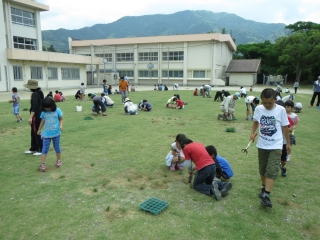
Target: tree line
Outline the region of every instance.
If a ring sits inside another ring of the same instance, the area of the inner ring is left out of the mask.
[[[318,77],[320,74],[320,24],[300,21],[293,24],[287,25],[285,28],[285,35],[277,38],[274,43],[273,43],[268,40],[260,43],[244,44],[238,45],[237,50],[234,54],[233,59],[261,59],[261,73],[267,75],[271,74],[274,75],[281,75],[288,74],[291,76],[291,80],[296,80],[299,82],[308,84]]]

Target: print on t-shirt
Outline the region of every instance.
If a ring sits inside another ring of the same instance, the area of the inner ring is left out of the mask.
[[[276,125],[276,120],[274,116],[266,116],[262,115],[262,117],[260,119],[260,131],[263,136],[267,136],[271,137],[272,136],[277,132]]]

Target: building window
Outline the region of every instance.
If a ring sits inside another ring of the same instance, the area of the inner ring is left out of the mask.
[[[193,71],[193,78],[205,78],[205,71]]]
[[[48,72],[48,79],[51,80],[57,80],[58,78],[58,69],[55,67],[49,67],[47,68]]]
[[[13,70],[14,80],[23,80],[22,67],[23,66],[13,66]]]
[[[158,61],[158,52],[142,52],[144,53],[139,53],[139,61]]]
[[[79,80],[80,78],[80,69],[78,68],[61,68],[62,78],[62,80]]]
[[[11,13],[12,23],[28,26],[35,27],[35,14],[30,12],[14,8],[11,8]]]
[[[80,54],[78,55],[87,56],[91,56],[91,54]]]
[[[119,76],[123,76],[132,77],[134,76],[134,72],[132,71],[119,71]]]
[[[130,61],[134,61],[134,54],[132,53],[117,53],[116,56],[116,60],[117,62],[126,61],[126,62]]]
[[[173,52],[163,52],[162,55],[162,60],[165,61],[183,61],[184,59],[184,52],[182,51],[175,51]]]
[[[158,71],[139,71],[138,74],[139,77],[158,77]]]
[[[25,38],[21,37],[14,36],[13,38],[14,44],[14,48],[23,49],[36,50],[37,48],[36,40],[34,39]]]
[[[42,67],[39,67],[31,66],[31,78],[34,79],[42,80],[43,78]]]
[[[112,53],[107,53],[105,54],[95,54],[96,57],[106,58],[108,62],[112,62]]]
[[[169,71],[169,77],[174,78],[183,78],[183,71]],[[168,77],[168,71],[162,71],[162,77]]]

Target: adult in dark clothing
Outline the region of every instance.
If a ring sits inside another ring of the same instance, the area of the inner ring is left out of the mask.
[[[226,97],[230,96],[230,93],[228,91],[222,90],[222,93],[224,97]]]
[[[42,147],[42,142],[41,135],[38,135],[37,132],[39,128],[41,120],[40,117],[42,110],[42,100],[44,99],[44,95],[41,89],[38,85],[38,81],[30,79],[27,84],[24,84],[23,86],[30,89],[31,93],[32,91],[31,97],[30,118],[29,116],[28,123],[30,124],[31,128],[31,146],[28,151],[25,151],[25,154],[32,154],[35,156],[39,156],[41,155]]]
[[[310,103],[310,107],[312,107],[315,101],[317,96],[318,96],[318,100],[317,101],[316,106],[319,107],[320,99],[320,77],[319,75],[318,80],[315,80],[313,84],[313,95]]]
[[[220,99],[220,101],[223,101],[223,96],[222,91],[217,91],[215,97],[214,96],[214,101],[216,101]]]
[[[81,99],[80,90],[78,90],[75,95],[76,100],[77,99]]]

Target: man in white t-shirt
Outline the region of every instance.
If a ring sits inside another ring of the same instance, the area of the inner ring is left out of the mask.
[[[248,120],[250,114],[250,118],[253,119],[253,118],[251,117],[255,114],[254,113],[255,109],[257,105],[258,105],[260,101],[258,97],[252,96],[248,96],[245,98],[246,108],[246,120]],[[252,116],[251,115],[250,109],[249,106],[250,104],[252,111]]]
[[[102,100],[102,101],[105,105],[107,107],[112,107],[114,106],[114,102],[109,96],[104,94],[104,93],[101,94]]]
[[[210,89],[211,91],[211,86],[207,84],[206,84],[204,85],[203,86],[203,97],[207,96],[206,95],[210,98],[211,98]]]

